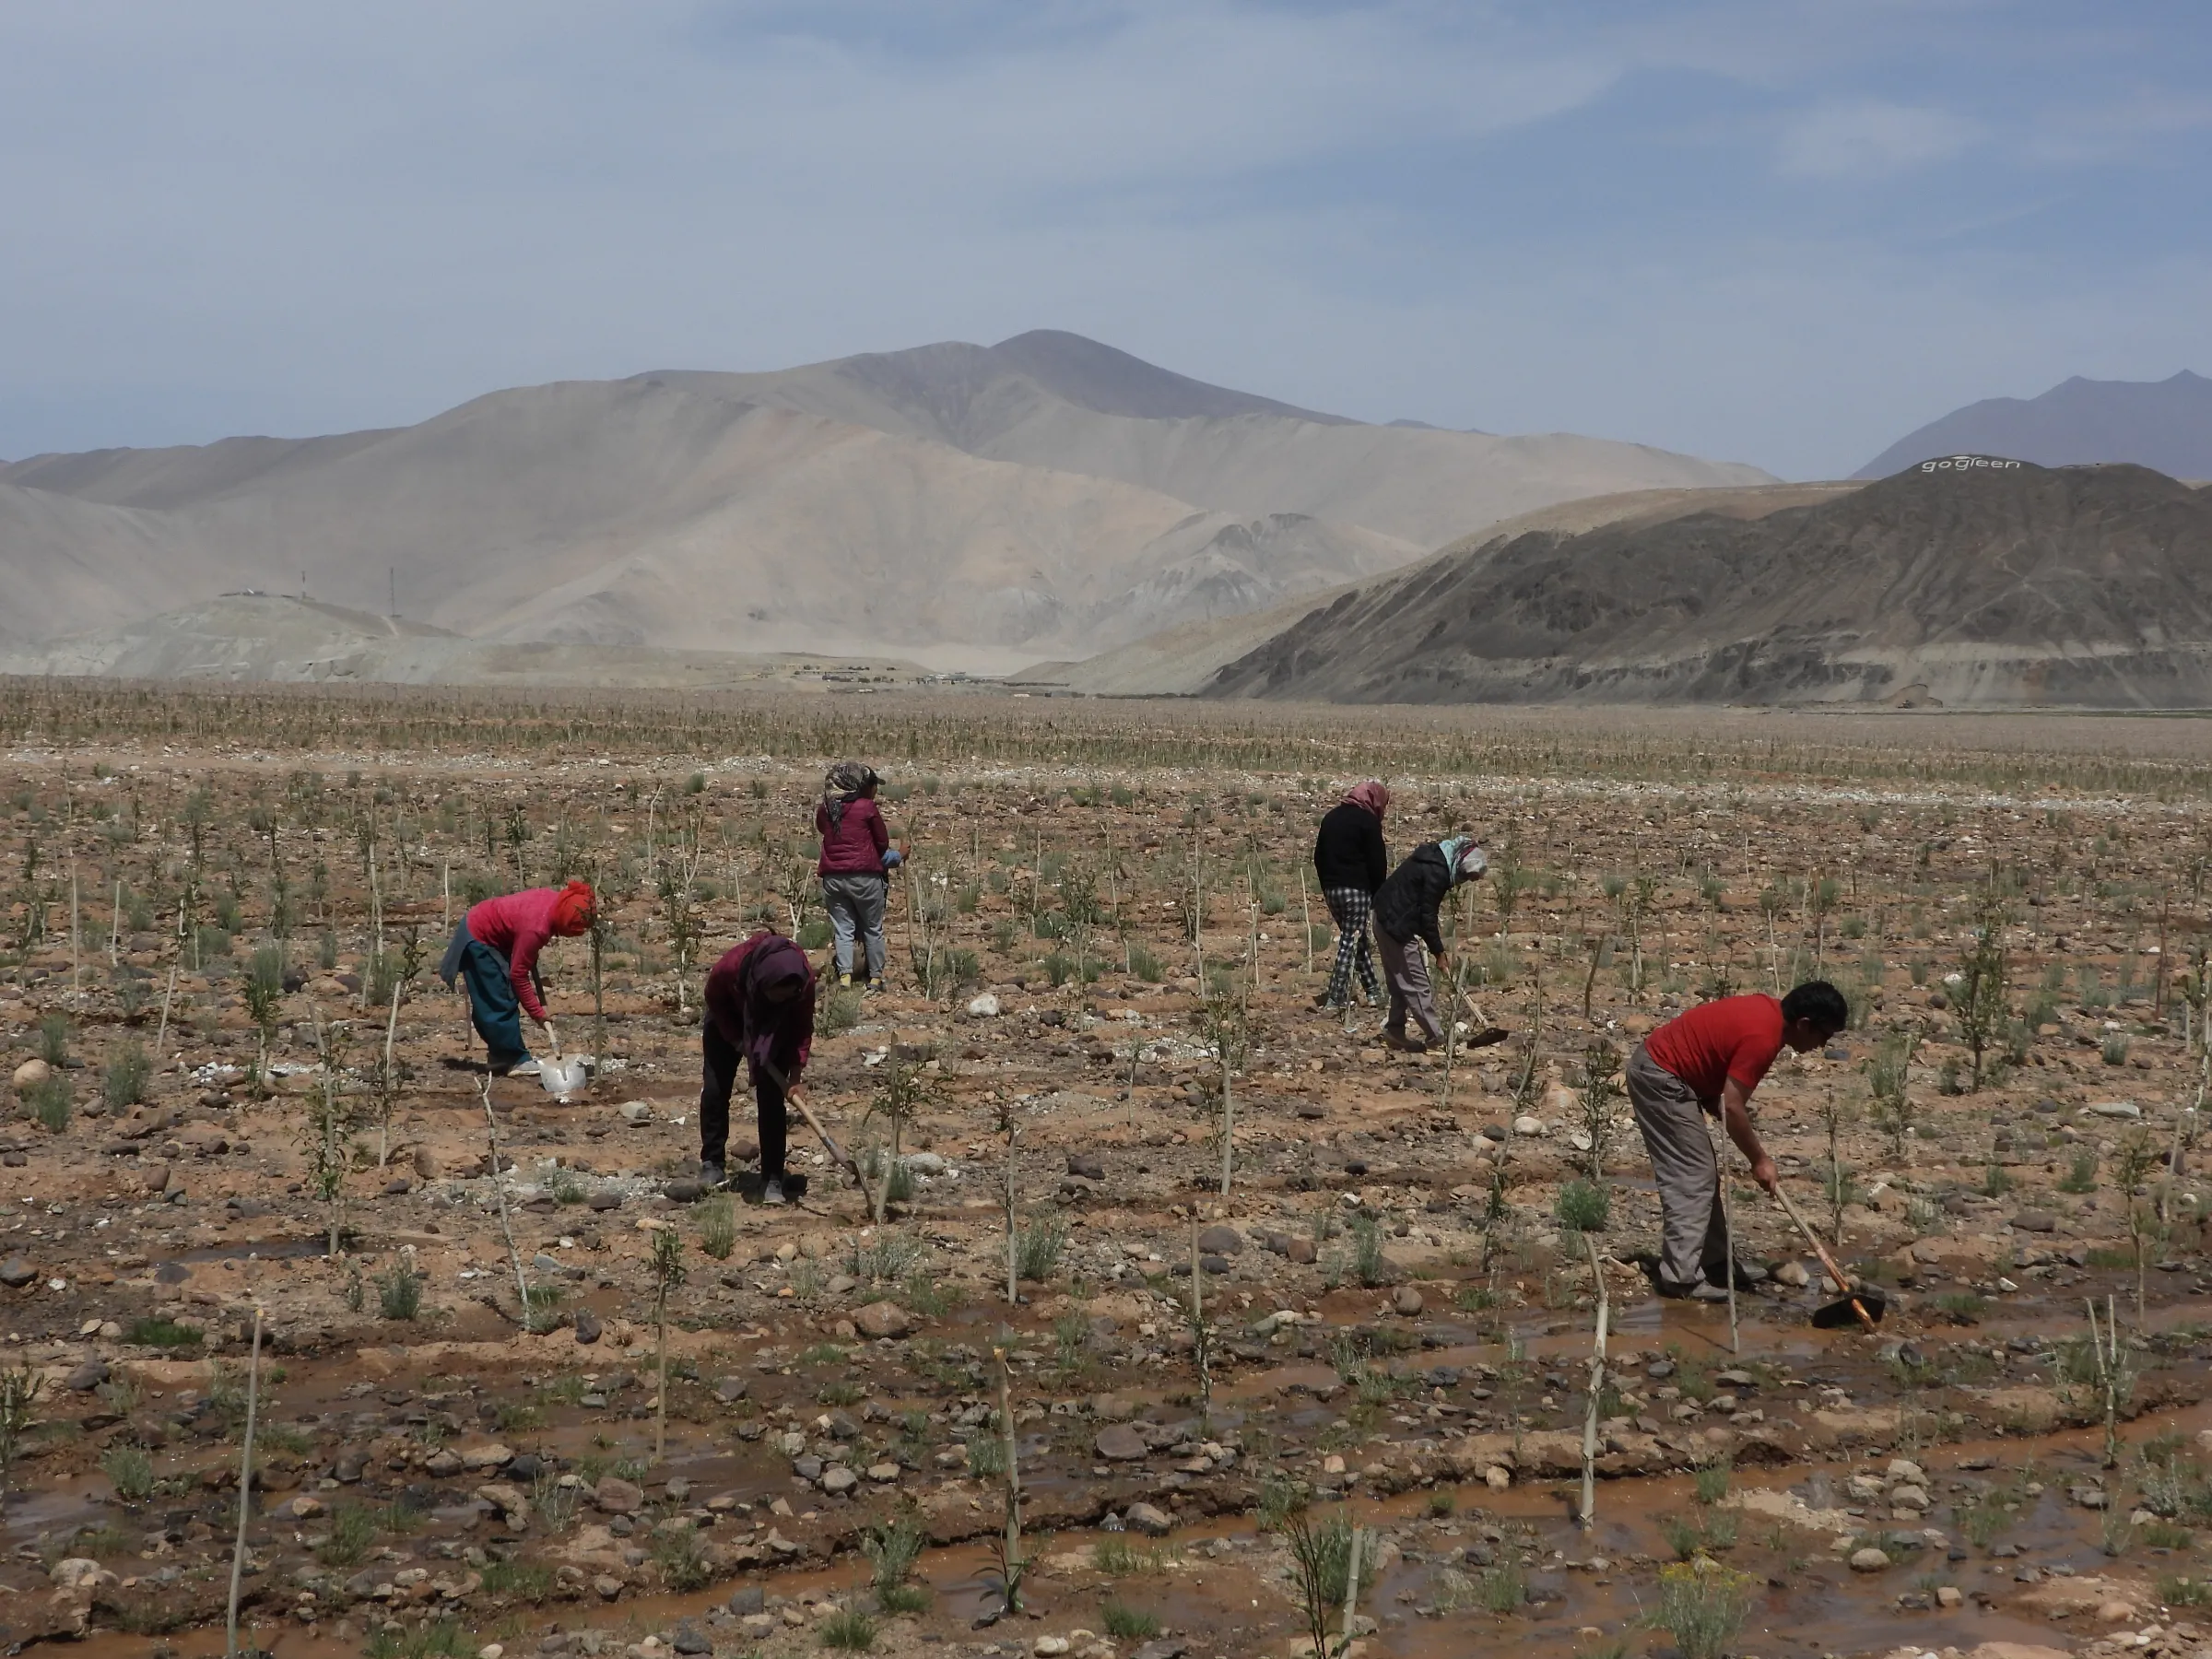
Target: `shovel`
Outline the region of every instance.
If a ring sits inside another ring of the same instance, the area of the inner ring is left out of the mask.
[[[1460,1008],[1470,1023],[1471,1034],[1461,1041],[1460,1046],[1466,1049],[1488,1047],[1507,1041],[1511,1035],[1510,1031],[1492,1023],[1481,1010],[1470,994],[1463,992],[1460,996]]]
[[[764,1067],[769,1077],[783,1090],[787,1104],[795,1107],[806,1124],[817,1134],[834,1163],[848,1171],[864,1194],[868,1191],[868,1184],[854,1159],[843,1150],[837,1141],[814,1115],[802,1099],[797,1096],[787,1080],[778,1068],[770,1064]]]
[[[1855,1321],[1870,1332],[1874,1332],[1886,1313],[1886,1300],[1881,1292],[1865,1286],[1854,1289],[1850,1280],[1794,1206],[1787,1194],[1777,1185],[1773,1194],[1817,1254],[1831,1280],[1845,1290],[1846,1295],[1816,1310],[1810,1321],[1816,1328],[1828,1329],[1846,1327]]]

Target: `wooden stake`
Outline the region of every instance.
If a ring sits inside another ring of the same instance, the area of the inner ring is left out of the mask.
[[[247,1550],[247,1535],[252,1505],[253,1454],[257,1411],[258,1365],[263,1329],[263,1309],[255,1306],[250,1359],[246,1417],[239,1486],[239,1514],[227,1606],[227,1656],[235,1659],[239,1653],[238,1630],[241,1581]]]
[[[510,1251],[521,1301],[521,1322],[525,1332],[532,1328],[533,1312],[528,1283],[512,1227],[500,1155],[496,1120],[489,1096],[490,1077],[488,1070],[478,1080],[480,1099],[487,1121],[491,1178],[498,1201],[498,1212],[503,1235]]]
[[[1594,1238],[1585,1232],[1583,1238],[1591,1266],[1597,1301],[1594,1341],[1588,1388],[1588,1401],[1583,1436],[1581,1504],[1577,1521],[1585,1531],[1593,1526],[1594,1518],[1594,1464],[1608,1336],[1609,1309],[1608,1288]]]

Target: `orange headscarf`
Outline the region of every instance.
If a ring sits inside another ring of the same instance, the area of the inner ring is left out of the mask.
[[[573,937],[584,935],[591,929],[595,914],[595,896],[591,886],[582,880],[571,880],[558,896],[553,906],[551,921],[552,930],[556,935]]]

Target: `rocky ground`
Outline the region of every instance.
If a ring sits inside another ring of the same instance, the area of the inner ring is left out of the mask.
[[[1311,1650],[1292,1541],[1317,1541],[1338,1635],[1350,1523],[1362,1530],[1352,1631],[1368,1654],[1438,1654],[1491,1640],[1584,1655],[2064,1650],[2159,1656],[2205,1651],[2211,1281],[2201,1224],[2203,804],[2053,784],[2037,794],[1835,786],[1790,765],[1667,786],[1502,774],[1396,778],[1392,847],[1469,829],[1501,872],[1455,915],[1472,1049],[1410,1056],[1378,1047],[1378,1014],[1316,1011],[1328,937],[1299,877],[1313,822],[1347,780],[1162,766],[995,768],[949,758],[888,766],[914,879],[894,894],[890,988],[825,996],[807,1094],[830,1131],[893,1181],[881,1215],[794,1120],[795,1206],[701,1193],[696,1176],[697,965],[766,919],[819,943],[806,845],[818,759],[650,759],[583,747],[520,778],[440,752],[180,751],[128,737],[12,755],[1,1015],[21,1112],[0,1135],[0,1456],[8,1464],[0,1636],[201,1653],[222,1642],[249,1406],[254,1427],[241,1618],[262,1648],[437,1653],[1065,1653],[1168,1659]],[[1759,1117],[1802,1209],[1888,1298],[1879,1335],[1812,1329],[1824,1271],[1761,1194],[1730,1183],[1750,1283],[1736,1314],[1653,1300],[1641,1269],[1658,1212],[1612,1068],[1644,1030],[1705,993],[1785,985],[1818,969],[1847,989],[1864,1021],[1828,1052],[1777,1065]],[[464,1006],[429,971],[467,893],[590,871],[609,898],[596,994],[584,942],[557,944],[545,975],[566,1042],[601,1060],[573,1099],[477,1074]],[[1595,1433],[1595,1523],[1576,1525],[1598,1297],[1611,1326]],[[1975,950],[2003,951],[1985,1050],[1974,1077]],[[1018,1609],[1005,1593],[1010,1450],[1019,1495]],[[2100,1372],[2088,1309],[2120,1330]]]

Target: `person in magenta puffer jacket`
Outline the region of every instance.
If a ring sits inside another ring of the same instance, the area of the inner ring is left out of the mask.
[[[488,1045],[489,1067],[495,1076],[536,1076],[540,1067],[523,1041],[519,1014],[525,1012],[544,1029],[547,1041],[558,1053],[558,1039],[541,995],[535,967],[544,946],[554,936],[580,936],[591,931],[595,911],[595,895],[588,883],[573,880],[561,888],[532,888],[481,901],[467,912],[454,934],[438,971],[448,986],[463,982],[470,1000],[473,1024]]]
[[[880,783],[877,774],[863,762],[844,761],[830,770],[815,819],[822,842],[818,872],[833,933],[836,972],[841,986],[852,983],[855,937],[864,943],[864,982],[880,989],[885,968],[886,949],[883,929],[889,871],[901,862],[901,854],[889,845],[888,831],[875,798]]]

